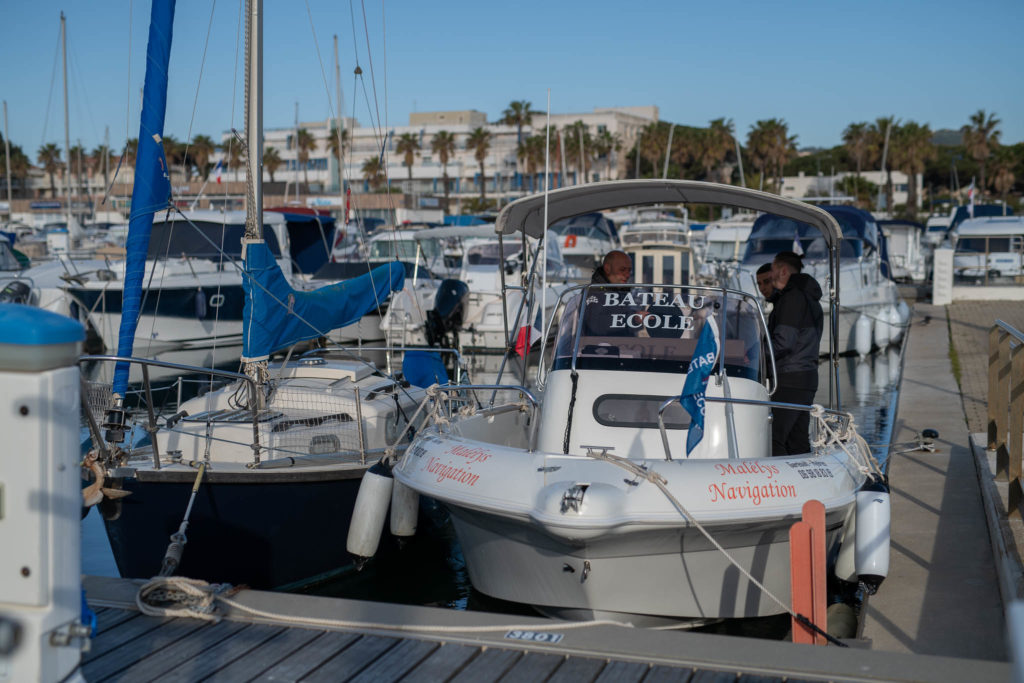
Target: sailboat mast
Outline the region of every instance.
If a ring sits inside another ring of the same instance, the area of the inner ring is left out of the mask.
[[[4,130],[5,152],[6,176],[7,195],[8,207],[9,216],[11,212],[12,192],[11,170],[10,155],[10,147],[8,129],[7,103],[5,99],[3,102],[4,118]]]
[[[247,207],[245,239],[262,240],[262,210],[263,204],[262,171],[263,167],[262,152],[263,119],[262,96],[262,0],[247,0],[246,45],[246,89],[245,93],[247,160]]]
[[[70,237],[72,229],[71,198],[71,173],[69,131],[69,108],[66,47],[66,21],[65,16],[62,11],[60,15],[61,23],[61,40],[62,46],[63,80],[64,109],[65,157],[66,215],[67,229]]]

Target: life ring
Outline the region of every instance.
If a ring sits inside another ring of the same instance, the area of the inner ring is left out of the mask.
[[[571,234],[566,236],[564,243],[564,248],[571,248],[576,247],[577,243],[577,235]]]

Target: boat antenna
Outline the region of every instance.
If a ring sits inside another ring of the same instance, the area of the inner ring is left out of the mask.
[[[550,126],[551,94],[549,86],[547,93],[545,164],[544,203],[544,212],[542,242],[545,248],[541,272],[542,276],[541,293],[541,339],[546,340],[548,318],[544,313],[546,309],[546,289],[547,285],[546,274],[546,243],[548,227],[549,195],[549,184],[548,180],[549,170],[550,142]],[[524,359],[528,352],[528,348],[524,354]]]
[[[666,147],[665,157],[663,169],[663,179],[667,179],[667,175],[670,156],[675,125],[673,122],[670,126],[667,144]]]
[[[741,148],[739,144],[737,136],[733,136],[736,154],[738,162],[739,168],[740,179],[740,183],[742,187],[746,187],[745,177],[743,167]]]
[[[72,224],[71,189],[71,171],[69,129],[69,109],[67,67],[66,31],[66,18],[62,10],[60,14],[63,75],[64,115],[65,156],[66,216],[67,229],[69,238],[74,236]]]

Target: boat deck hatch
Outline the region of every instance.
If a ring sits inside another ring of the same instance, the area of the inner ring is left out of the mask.
[[[181,418],[185,422],[207,422],[232,423],[251,423],[253,419],[252,411],[243,409],[217,409],[219,410],[206,411]],[[263,410],[258,413],[257,422],[262,423],[277,420],[284,416],[280,411]]]

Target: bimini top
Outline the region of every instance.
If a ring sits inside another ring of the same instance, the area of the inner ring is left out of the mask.
[[[843,237],[837,220],[821,209],[805,203],[756,190],[701,181],[664,179],[660,180],[630,180],[608,181],[555,190],[548,193],[548,225],[572,216],[597,211],[632,206],[691,203],[733,206],[754,211],[771,213],[812,225],[820,231],[829,246],[836,246]],[[541,192],[510,203],[501,210],[495,226],[496,231],[503,234],[521,231],[538,238],[543,232],[545,195]]]

